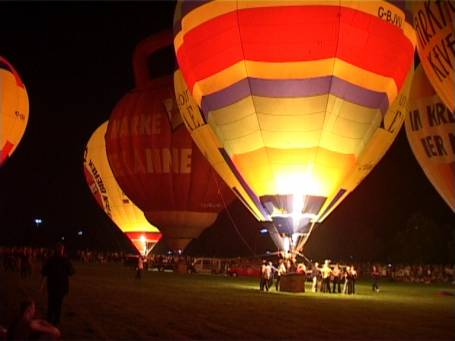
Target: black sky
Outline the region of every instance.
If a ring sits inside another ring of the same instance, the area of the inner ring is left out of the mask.
[[[78,245],[107,247],[129,245],[95,203],[86,185],[82,171],[83,150],[92,132],[107,119],[116,103],[133,85],[131,58],[135,45],[147,36],[164,28],[171,28],[174,2],[0,2],[0,54],[8,59],[19,72],[27,88],[30,101],[30,120],[24,137],[13,156],[0,171],[0,244],[46,242],[51,243],[62,236]],[[437,226],[454,226],[454,216],[427,179],[416,162],[402,130],[391,149],[367,178],[314,233],[308,245],[308,252],[316,256],[330,255],[334,257],[386,257],[388,252],[385,246],[396,237],[397,231],[403,231],[415,215],[431,221]],[[199,241],[192,246],[193,252],[222,253],[247,253],[225,212],[220,218],[216,227],[206,232]],[[237,226],[252,248],[259,252],[272,245],[256,232],[260,225],[236,202],[230,211],[237,221]],[[33,224],[34,217],[41,217],[44,221],[40,233]],[[80,228],[85,230],[84,243],[75,237]]]

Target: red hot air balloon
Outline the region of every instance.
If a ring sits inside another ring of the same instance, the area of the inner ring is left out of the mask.
[[[171,75],[155,79],[151,79],[147,65],[150,56],[164,48],[171,48],[173,39],[170,33],[165,32],[150,37],[139,44],[135,51],[133,62],[135,76],[136,88],[123,97],[115,108],[110,119],[106,136],[106,148],[110,165],[116,179],[129,198],[144,211],[145,215],[150,222],[159,228],[172,250],[183,250],[191,240],[198,237],[203,230],[213,224],[219,213],[234,197],[231,191],[218,176],[196,146],[184,125],[175,102],[173,81]]]

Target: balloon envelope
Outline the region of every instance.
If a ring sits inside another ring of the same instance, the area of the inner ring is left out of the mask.
[[[169,76],[157,79],[150,79],[146,82],[142,81],[136,83],[136,88],[122,98],[115,108],[111,116],[106,136],[106,143],[109,161],[116,178],[129,197],[144,211],[147,219],[161,230],[170,247],[175,250],[183,250],[191,240],[198,237],[203,230],[214,223],[218,215],[233,199],[233,195],[206,160],[192,140],[181,119],[175,100],[172,77]],[[161,36],[153,36],[141,44],[136,51],[143,49],[149,53],[155,51],[156,41]],[[172,36],[168,36],[167,46],[172,46]],[[138,72],[136,72],[136,81],[138,81]],[[135,71],[141,69],[135,66]]]
[[[416,158],[426,175],[435,188],[450,207],[455,213],[455,113],[447,108],[441,99],[436,93],[425,74],[423,66],[420,64],[415,73],[414,80],[412,86],[410,99],[408,105],[409,112],[405,124],[408,140]]]
[[[400,92],[411,79],[415,36],[403,10],[387,2],[347,2],[213,1],[208,3],[179,2],[176,9],[174,28],[176,32],[174,44],[181,73],[175,74],[177,99],[186,124],[192,135],[224,180],[242,196],[244,202],[260,220],[274,220],[278,234],[308,236],[314,222],[323,220],[371,170],[391,144],[404,119],[403,111],[406,95]],[[394,102],[399,94],[402,102]],[[202,114],[193,108],[200,107]]]
[[[431,84],[442,101],[452,112],[455,111],[455,14],[455,3],[453,0],[447,1],[435,1],[411,1],[412,8],[414,16],[414,25],[417,35],[417,50],[424,70]]]
[[[112,220],[128,237],[141,255],[145,255],[152,250],[155,245],[161,238],[161,234],[157,228],[149,223],[142,212],[123,192],[115,179],[108,162],[105,143],[105,136],[108,123],[107,121],[100,125],[95,131],[90,138],[85,149],[84,162],[84,172],[86,180],[94,197],[99,205]]]
[[[24,133],[28,122],[29,112],[29,104],[26,89],[20,77],[17,72],[9,62],[4,58],[0,56],[0,165],[1,167],[8,157],[14,152]]]

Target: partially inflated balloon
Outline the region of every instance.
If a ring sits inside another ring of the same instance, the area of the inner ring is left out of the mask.
[[[416,34],[406,20],[406,12],[389,2],[323,1],[229,1],[194,2],[178,2],[176,10],[174,44],[181,73],[175,73],[177,98],[186,124],[193,137],[222,177],[242,197],[244,202],[260,220],[272,219],[279,232],[287,234],[305,240],[314,222],[323,220],[372,169],[391,144],[404,119],[403,108],[406,101],[406,91],[399,92],[410,82]]]
[[[144,66],[148,56],[167,46],[172,46],[172,35],[163,33],[149,38],[140,44],[135,51],[134,65],[136,84],[136,88],[121,99],[115,108],[111,116],[106,137],[106,142],[109,161],[115,176],[124,191],[145,213],[147,219],[161,230],[170,247],[175,250],[183,250],[191,240],[198,237],[203,230],[213,224],[219,213],[233,199],[233,195],[200,152],[182,122],[175,100],[172,77],[168,76],[157,79],[149,79],[147,70]]]
[[[1,167],[8,157],[13,153],[21,139],[25,131],[28,122],[29,112],[29,105],[27,93],[24,85],[17,72],[7,60],[0,56],[0,165]]]
[[[409,113],[406,119],[405,127],[408,140],[416,158],[428,178],[442,197],[455,213],[455,113],[450,111],[444,104],[431,85],[425,74],[424,70],[421,65],[416,69],[414,80],[412,85],[410,101],[408,105]]]
[[[132,242],[141,255],[146,255],[156,244],[161,238],[161,234],[158,229],[149,223],[142,212],[122,191],[114,177],[109,165],[106,153],[105,138],[108,123],[107,121],[96,129],[89,140],[86,147],[84,157],[84,171],[86,180],[94,197],[99,205],[112,220],[127,236]]]
[[[443,102],[452,112],[455,111],[455,3],[453,0],[437,1],[411,1],[414,17],[414,24],[417,34],[417,50],[424,70],[430,82]]]

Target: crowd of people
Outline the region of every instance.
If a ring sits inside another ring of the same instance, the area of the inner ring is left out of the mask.
[[[331,261],[331,267],[338,263],[344,270],[348,264],[356,270],[357,278],[371,278],[374,265],[376,269],[376,277],[382,280],[388,280],[402,282],[427,283],[454,283],[455,265],[445,264],[394,264],[344,261]],[[19,271],[24,278],[31,277],[32,263],[41,263],[51,255],[54,250],[47,248],[15,247],[0,247],[0,260],[5,271]],[[129,263],[134,266],[137,264],[137,256],[133,257],[125,252],[115,251],[79,250],[70,255],[73,260],[85,263]],[[144,270],[152,268],[158,268],[162,270],[175,268],[176,264],[183,261],[190,265],[195,257],[176,255],[165,255],[149,254],[144,260]],[[229,267],[243,268],[245,274],[256,274],[261,265],[262,258],[233,258],[228,260]],[[287,272],[295,272],[300,273],[304,270],[308,274],[312,269],[311,264],[307,262],[300,262],[294,259],[282,259]],[[275,259],[275,268],[278,268],[280,261]]]
[[[288,274],[295,274],[303,276],[303,281],[311,280],[311,292],[335,293],[355,294],[355,285],[357,277],[357,271],[353,265],[343,267],[338,264],[332,267],[327,259],[321,267],[317,261],[308,267],[302,262],[298,263],[294,260],[290,259],[279,259],[277,266],[274,266],[272,261],[263,260],[261,266],[260,272],[259,289],[262,291],[268,291],[274,286],[277,291],[280,290],[280,285],[282,278]],[[302,292],[306,288],[302,286]]]
[[[394,264],[339,262],[324,261],[320,267],[319,262],[299,261],[295,258],[275,258],[263,259],[257,258],[239,258],[225,259],[223,269],[225,275],[236,273],[243,268],[243,274],[258,276],[260,291],[280,290],[285,275],[302,275],[304,283],[308,282],[312,292],[348,294],[356,294],[356,282],[358,278],[370,279],[372,292],[380,292],[380,282],[385,280],[421,283],[455,283],[455,265]],[[41,289],[47,288],[47,320],[35,317],[36,310],[33,298],[25,300],[20,304],[19,314],[7,330],[0,327],[0,333],[7,333],[10,339],[22,339],[22,336],[44,335],[51,339],[60,338],[60,332],[58,328],[63,301],[69,290],[69,277],[75,272],[70,259],[64,255],[64,246],[58,243],[54,249],[44,248],[18,247],[8,248],[0,247],[0,260],[4,271],[18,272],[23,280],[29,278],[38,267],[42,282]],[[141,279],[143,270],[156,269],[162,271],[169,269],[175,271],[182,262],[190,268],[195,258],[181,255],[157,255],[151,254],[146,257],[126,254],[122,252],[112,252],[81,250],[72,254],[72,259],[84,263],[119,263],[136,267],[136,278]]]

